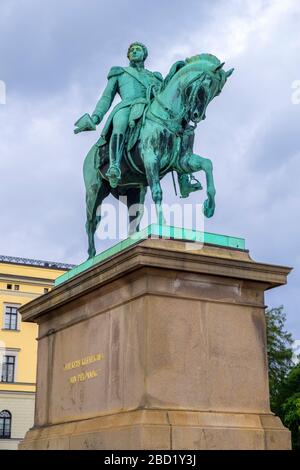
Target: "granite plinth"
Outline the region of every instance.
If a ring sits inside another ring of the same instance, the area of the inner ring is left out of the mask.
[[[147,239],[116,254],[56,287],[52,292],[33,301],[20,309],[24,320],[39,323],[38,367],[35,424],[20,445],[21,449],[290,449],[290,433],[270,411],[267,367],[264,290],[285,284],[290,268],[254,262],[246,251],[222,247],[206,246],[187,250],[184,241]]]

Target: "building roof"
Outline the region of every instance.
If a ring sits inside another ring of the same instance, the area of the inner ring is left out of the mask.
[[[64,270],[69,270],[75,267],[75,265],[63,263],[54,262],[50,261],[39,260],[24,258],[15,257],[0,255],[0,263],[8,263],[22,265],[34,266],[39,267],[51,269]]]

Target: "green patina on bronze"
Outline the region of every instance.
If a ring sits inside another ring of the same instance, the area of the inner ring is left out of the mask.
[[[245,251],[245,239],[218,234],[216,234],[171,226],[152,224],[140,231],[133,234],[128,238],[105,250],[94,257],[86,261],[60,276],[55,281],[55,286],[58,286],[88,269],[99,264],[117,254],[135,245],[148,238],[164,238],[183,241],[189,243],[198,243],[226,248],[234,250]]]
[[[204,215],[211,218],[215,209],[215,190],[212,165],[210,160],[193,153],[194,134],[197,124],[204,119],[208,104],[219,94],[233,70],[224,71],[223,65],[218,58],[210,54],[202,54],[175,63],[164,80],[159,72],[150,72],[143,67],[148,54],[147,48],[142,43],[133,43],[128,50],[128,56],[130,63],[128,67],[112,67],[108,75],[108,83],[92,115],[85,114],[76,123],[75,133],[94,130],[110,108],[116,94],[120,94],[121,102],[115,106],[110,114],[99,139],[89,152],[84,163],[84,178],[86,189],[87,221],[86,228],[89,240],[89,258],[95,256],[94,234],[101,220],[101,216],[98,209],[105,198],[110,194],[116,197],[127,196],[127,207],[138,204],[139,210],[134,216],[129,216],[130,233],[138,231],[143,212],[143,207],[148,185],[156,208],[158,224],[163,225],[161,178],[170,172],[177,172],[181,197],[186,197],[193,191],[202,189],[200,182],[193,177],[193,173],[201,170],[205,172],[207,197],[204,203]]]

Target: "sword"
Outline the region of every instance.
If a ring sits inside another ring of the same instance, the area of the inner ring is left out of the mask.
[[[172,169],[172,176],[174,188],[175,194],[177,197],[177,191],[175,181],[174,175],[174,171]]]

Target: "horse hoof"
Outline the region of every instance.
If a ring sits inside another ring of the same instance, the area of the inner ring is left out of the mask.
[[[205,201],[204,204],[203,210],[205,217],[210,218],[214,215],[215,207],[211,207],[208,202],[209,201]]]

